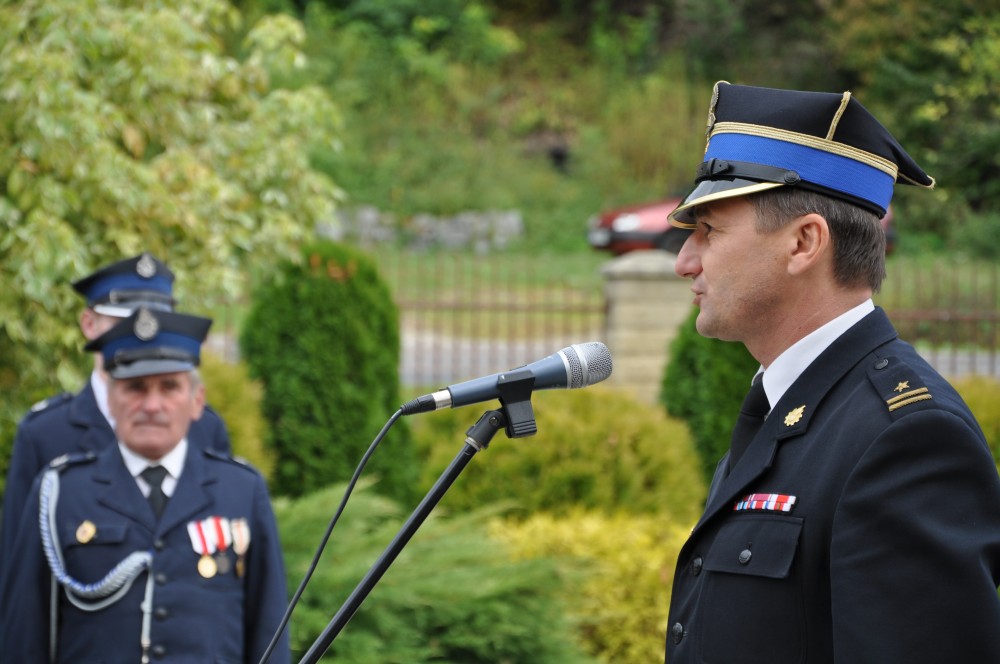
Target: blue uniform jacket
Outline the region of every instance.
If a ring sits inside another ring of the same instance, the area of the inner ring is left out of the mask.
[[[258,663],[287,607],[286,582],[278,534],[265,482],[256,469],[213,451],[189,447],[183,472],[159,522],[125,466],[117,446],[111,446],[93,457],[66,463],[61,473],[56,525],[68,573],[79,582],[96,583],[132,551],[150,551],[153,556],[151,571],[142,573],[122,600],[98,612],[85,612],[70,604],[61,591],[59,597],[58,662],[78,664],[89,662],[140,662],[141,610],[148,573],[154,576],[151,661],[183,663],[231,662]],[[48,662],[50,571],[43,553],[38,524],[39,480],[35,480],[17,542],[18,557],[8,566],[5,622],[0,628],[0,653],[9,662]],[[251,534],[242,577],[236,574],[236,554],[228,549],[230,571],[204,579],[197,570],[199,558],[188,535],[187,523],[214,516],[246,519]],[[288,640],[285,636],[269,661],[277,664],[289,662]],[[86,520],[93,524],[92,536],[79,537],[77,531]]]
[[[98,452],[116,442],[116,435],[99,409],[90,381],[76,396],[67,394],[49,400],[45,406],[28,414],[18,426],[3,496],[2,520],[0,524],[0,577],[16,536],[16,529],[32,483],[40,471],[52,460],[65,454]],[[206,407],[201,418],[193,422],[188,433],[188,441],[196,448],[214,448],[225,454],[230,453],[230,440],[223,421],[215,412]]]
[[[1000,663],[1000,477],[982,432],[959,395],[907,344],[902,342],[880,308],[845,333],[806,369],[774,408],[737,465],[726,475],[727,459],[719,463],[703,515],[680,552],[675,571],[666,640],[666,661],[672,664],[806,664]]]

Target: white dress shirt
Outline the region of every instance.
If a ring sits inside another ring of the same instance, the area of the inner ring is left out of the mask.
[[[170,497],[174,491],[182,471],[188,447],[188,443],[185,436],[174,449],[158,461],[152,461],[135,453],[119,440],[118,445],[128,471],[132,475],[144,496],[148,497],[151,489],[149,485],[140,474],[149,466],[161,465],[167,470],[167,474],[164,478],[161,488],[166,496]]]

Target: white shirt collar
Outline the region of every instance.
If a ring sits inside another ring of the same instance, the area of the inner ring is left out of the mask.
[[[161,465],[169,472],[162,485],[165,495],[171,495],[174,487],[182,472],[188,448],[188,441],[185,437],[166,455],[158,461],[152,461],[134,452],[119,440],[118,446],[125,464],[129,472],[137,481],[144,494],[148,494],[148,486],[139,474],[149,465]]]
[[[866,301],[849,310],[807,335],[780,354],[764,373],[763,379],[765,391],[772,408],[812,362],[838,338],[875,309],[872,299]]]
[[[108,388],[107,381],[101,376],[97,370],[91,372],[90,384],[99,410],[109,423],[113,431],[115,427],[115,421],[110,412],[108,402]]]

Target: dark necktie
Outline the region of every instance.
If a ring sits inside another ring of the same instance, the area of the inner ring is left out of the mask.
[[[755,376],[753,383],[741,406],[740,413],[732,433],[729,466],[730,470],[734,468],[761,426],[769,410],[769,405],[764,388],[761,374]]]
[[[148,499],[157,518],[159,518],[162,513],[167,501],[167,497],[162,488],[162,483],[168,471],[162,466],[149,466],[141,472],[141,475],[150,487],[150,491]]]

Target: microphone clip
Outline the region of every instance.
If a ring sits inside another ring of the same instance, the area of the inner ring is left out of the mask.
[[[500,401],[506,416],[507,421],[505,431],[508,438],[515,438],[531,436],[538,432],[531,402],[531,398],[535,381],[535,377],[531,369],[523,368],[502,374],[498,379],[497,386]]]

